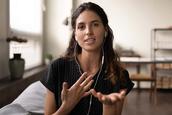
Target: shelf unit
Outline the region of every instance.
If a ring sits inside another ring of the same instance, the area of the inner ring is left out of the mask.
[[[152,65],[152,76],[155,76],[156,80],[156,87],[162,89],[172,89],[172,28],[154,28],[151,33],[151,57],[154,62]]]

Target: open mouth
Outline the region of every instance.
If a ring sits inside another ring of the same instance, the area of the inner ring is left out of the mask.
[[[88,44],[92,44],[95,43],[96,39],[94,38],[89,38],[83,41]]]

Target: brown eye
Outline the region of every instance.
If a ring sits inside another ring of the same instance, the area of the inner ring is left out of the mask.
[[[83,25],[79,25],[77,28],[77,29],[82,30],[86,27]]]
[[[98,27],[99,25],[99,23],[93,23],[94,28],[95,27]]]

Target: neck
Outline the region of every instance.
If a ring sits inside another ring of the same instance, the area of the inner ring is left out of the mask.
[[[83,71],[89,73],[87,74],[91,74],[95,75],[99,69],[101,65],[101,58],[102,58],[100,54],[101,53],[80,53],[82,54],[78,55],[78,59],[81,67]]]

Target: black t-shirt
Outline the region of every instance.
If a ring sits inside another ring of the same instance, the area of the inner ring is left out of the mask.
[[[41,81],[43,85],[55,94],[56,104],[57,109],[60,107],[61,103],[61,94],[62,86],[63,82],[67,82],[70,88],[78,79],[81,75],[78,64],[74,58],[67,59],[63,58],[59,58],[51,63],[48,68],[47,73],[43,78]],[[121,86],[121,81],[119,80],[116,81],[115,85],[112,85],[112,83],[104,77],[106,73],[105,66],[105,64],[104,63],[101,71],[95,88],[94,89],[98,92],[100,92],[104,94],[108,94],[114,92],[119,92],[120,89],[127,89],[127,95],[133,87],[134,85],[130,79],[129,76],[128,71],[124,70],[123,73],[124,74],[126,83],[122,85]],[[70,115],[86,115],[88,111],[89,106],[90,96],[89,96],[82,98],[80,101],[71,112]],[[92,100],[91,110],[89,115],[101,115],[102,113],[102,106],[101,102],[98,101],[98,99],[93,97]],[[97,72],[97,73],[94,77],[94,79],[96,79],[98,75],[99,72]],[[94,82],[92,85],[93,88],[94,84]]]

